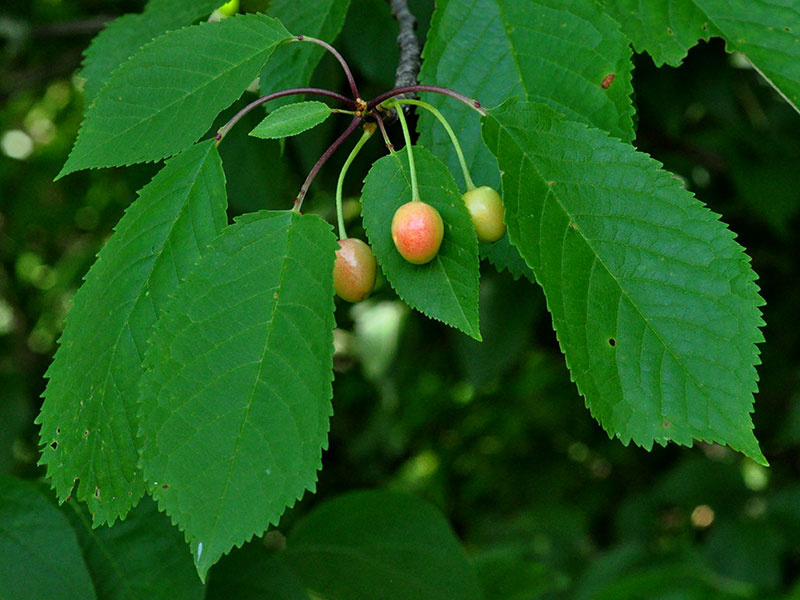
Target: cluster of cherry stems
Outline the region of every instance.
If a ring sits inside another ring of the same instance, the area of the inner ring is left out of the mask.
[[[469,211],[479,241],[489,243],[497,241],[505,234],[504,207],[499,194],[489,186],[476,187],[471,178],[458,141],[450,125],[439,111],[430,104],[412,98],[398,97],[421,92],[432,92],[446,95],[462,102],[482,115],[486,114],[479,102],[450,89],[437,86],[417,85],[394,88],[367,102],[362,100],[348,64],[337,50],[322,40],[301,35],[287,40],[291,42],[310,42],[321,46],[333,54],[343,68],[349,82],[353,99],[326,89],[305,87],[286,89],[266,95],[248,104],[219,129],[216,138],[218,145],[231,128],[247,113],[262,104],[281,97],[300,94],[313,94],[333,98],[346,106],[351,110],[333,109],[333,112],[352,114],[353,119],[347,128],[322,155],[310,172],[294,201],[294,210],[299,213],[308,188],[321,167],[346,139],[363,123],[363,133],[342,167],[337,186],[336,200],[340,247],[337,251],[333,275],[335,292],[343,299],[350,302],[356,302],[366,299],[374,289],[377,263],[371,248],[359,238],[348,238],[345,231],[342,207],[342,191],[345,174],[356,155],[376,130],[380,130],[389,152],[395,152],[387,133],[382,115],[394,110],[402,128],[409,161],[412,192],[412,199],[397,209],[392,219],[391,232],[396,249],[405,260],[416,265],[427,264],[437,255],[444,235],[444,224],[438,211],[432,206],[422,201],[419,194],[409,129],[402,109],[402,105],[413,105],[429,110],[445,128],[453,144],[463,172],[467,190],[462,197]]]

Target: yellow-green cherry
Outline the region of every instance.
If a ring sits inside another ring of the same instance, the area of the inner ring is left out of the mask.
[[[225,3],[217,9],[223,16],[229,17],[234,15],[238,13],[240,5],[239,0],[231,0]]]
[[[398,251],[405,260],[413,264],[420,265],[430,262],[438,252],[443,238],[444,228],[442,219],[438,211],[430,205],[420,201],[415,200],[407,203],[398,208],[393,217],[391,225],[392,238]]]
[[[505,235],[506,227],[504,220],[505,209],[501,198],[497,191],[487,185],[468,190],[462,197],[469,211],[479,242],[491,243],[500,239]]]

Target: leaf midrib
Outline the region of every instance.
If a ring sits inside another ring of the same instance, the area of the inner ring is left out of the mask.
[[[234,464],[238,461],[239,448],[242,441],[242,437],[249,418],[255,399],[255,394],[258,384],[261,380],[265,359],[270,350],[270,342],[276,315],[284,289],[283,284],[286,275],[289,258],[289,248],[292,242],[292,237],[296,232],[293,215],[289,215],[290,218],[286,234],[285,252],[282,263],[277,294],[268,318],[265,324],[267,325],[264,346],[259,364],[259,368],[254,380],[247,405],[231,456],[223,487],[219,496],[220,502],[216,503],[214,518],[211,524],[209,536],[212,540],[216,537],[215,533],[222,506],[224,505],[232,477],[231,476]]]
[[[215,77],[209,79],[168,104],[161,105],[160,109],[150,113],[146,117],[138,119],[133,125],[117,130],[115,134],[105,139],[102,143],[87,151],[85,156],[90,156],[105,146],[124,136],[144,123],[152,121],[186,100],[188,98],[202,90],[216,83],[221,79],[230,75],[230,73],[240,68],[247,63],[256,59],[259,55],[271,52],[281,41],[276,39],[270,46],[263,47],[238,63],[230,63],[230,67],[221,72]],[[107,83],[98,93],[93,105],[97,106],[98,102],[109,96]],[[121,76],[126,74],[124,63],[113,75]],[[249,48],[257,48],[246,44],[239,44]],[[98,131],[108,131],[103,128]],[[154,44],[157,39],[148,45]]]
[[[102,390],[103,394],[98,403],[97,410],[102,411],[106,410],[105,401],[107,394],[109,379],[112,375],[113,371],[112,366],[114,362],[114,358],[117,354],[118,347],[126,328],[131,331],[131,336],[138,355],[141,361],[141,356],[134,337],[132,333],[130,322],[132,313],[149,288],[149,284],[157,264],[162,253],[152,255],[154,259],[136,297],[129,302],[130,308],[124,316],[120,330],[113,344],[109,350],[111,355],[106,365],[107,367],[105,372],[102,376]],[[175,228],[185,214],[190,203],[189,200],[192,196],[194,190],[198,183],[198,175],[205,167],[211,152],[209,151],[204,159],[199,163],[197,168],[192,173],[191,182],[180,210],[170,227],[164,241],[160,246],[161,251],[171,239]],[[101,436],[93,434],[90,454],[91,460],[84,468],[80,468],[76,465],[75,469],[79,474],[81,481],[84,481],[85,477],[80,477],[81,472],[89,475],[89,479],[96,485],[100,482],[97,476],[95,464],[95,457],[98,451],[98,444],[102,441]],[[123,515],[118,509],[113,509],[108,513],[98,510],[103,520],[107,520],[111,517],[118,517]],[[128,427],[132,434],[131,438],[135,446],[138,436],[138,428],[133,428],[131,422],[128,420]],[[114,382],[114,387],[118,390],[125,415],[127,416],[128,411],[124,410],[124,394],[122,389]],[[77,496],[79,500],[87,499],[91,501],[91,490],[87,490],[87,495],[82,496]],[[67,493],[71,492],[74,489],[75,481],[73,481]],[[108,425],[108,422],[98,418],[98,422]],[[146,216],[146,214],[137,217],[137,221],[132,224],[137,225],[141,216]],[[91,423],[91,419],[87,419],[84,423]],[[122,504],[126,504],[125,499],[121,498]],[[92,398],[97,397],[97,394],[92,394]],[[86,428],[92,430],[87,424]],[[76,419],[75,424],[81,419]],[[138,454],[135,461],[138,462]],[[134,463],[134,470],[137,468]],[[114,476],[110,477],[113,481]],[[119,504],[116,501],[114,505]],[[92,518],[96,518],[95,514]]]
[[[671,347],[665,341],[658,330],[653,326],[617,279],[597,251],[572,218],[570,213],[563,204],[560,198],[552,189],[548,189],[548,193],[552,195],[560,209],[570,222],[575,223],[575,230],[590,250],[597,261],[616,284],[621,296],[625,298],[635,310],[647,327],[658,340],[662,346],[670,355],[681,370],[692,382],[709,403],[714,405],[721,416],[736,430],[736,424],[731,421],[725,410],[722,410],[706,392],[705,386],[699,383],[693,374],[689,372],[678,358]],[[518,138],[513,134],[511,129],[505,127],[499,120],[495,119],[498,125],[513,139],[522,155],[543,183],[547,184],[547,179],[543,177],[541,173],[534,162],[523,148]],[[658,396],[660,407],[659,412],[663,418],[663,404]]]

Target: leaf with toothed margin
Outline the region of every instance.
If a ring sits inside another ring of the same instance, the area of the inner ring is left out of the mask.
[[[204,249],[227,223],[225,181],[220,158],[212,140],[192,147],[168,161],[160,172],[139,193],[139,198],[129,207],[75,295],[55,357],[47,373],[48,380],[41,412],[36,421],[41,426],[40,441],[43,447],[41,462],[61,502],[72,494],[88,504],[96,526],[125,516],[144,493],[144,481],[138,468],[137,413],[138,386],[146,344],[159,310]]]
[[[126,14],[114,20],[94,38],[84,54],[84,60],[79,76],[87,79],[83,89],[89,106],[112,73],[126,60],[144,45],[166,32],[190,25],[202,17],[208,16],[219,4],[219,0],[151,0],[142,14]]]
[[[631,440],[647,448],[672,441],[689,446],[696,440],[726,444],[763,464],[767,464],[752,430],[753,393],[757,390],[758,343],[762,342],[760,306],[762,302],[748,258],[732,232],[652,159],[600,131],[565,119],[544,105],[512,101],[490,111],[483,121],[483,137],[501,167],[509,237],[529,264],[544,291],[557,335],[573,379],[592,413],[609,434],[627,443]]]
[[[271,0],[267,12],[271,16],[281,21],[290,31],[322,40],[332,44],[344,25],[350,4],[350,0]],[[264,67],[260,75],[260,89],[266,94],[282,89],[307,86],[318,64],[326,52],[324,48],[312,43],[292,43],[278,48],[274,56]],[[288,98],[280,98],[269,103],[272,108],[292,101]]]
[[[469,2],[439,0],[424,47],[420,83],[449,87],[480,101],[483,106],[496,106],[508,98],[517,96],[544,103],[572,119],[590,124],[627,141],[634,139],[631,75],[632,66],[629,42],[617,23],[592,2],[584,0],[540,0],[536,2],[520,2],[516,0],[476,0]],[[499,176],[495,159],[482,144],[477,114],[470,108],[438,94],[429,94],[425,99],[444,112],[457,133],[475,184],[499,187]],[[429,113],[421,112],[419,121],[420,143],[444,161],[455,174],[459,172],[457,157],[448,136]],[[603,78],[610,73],[616,74],[609,88],[602,88]]]
[[[787,1],[777,0],[750,0],[746,2],[732,2],[725,0],[695,0],[695,4],[703,10],[713,25],[723,35],[728,50],[734,50],[743,53],[759,72],[796,111],[800,112],[800,3],[796,0]]]
[[[248,14],[171,31],[146,45],[116,70],[88,109],[70,156],[57,178],[81,169],[123,165],[158,160],[176,153],[191,145],[206,132],[219,112],[237,100],[257,75],[276,47],[291,36],[279,21],[265,16]]]
[[[712,29],[706,16],[693,0],[664,0],[657,2],[640,2],[640,0],[599,0],[608,14],[617,20],[623,30],[630,39],[637,52],[648,52],[658,67],[666,63],[672,66],[678,66],[687,54],[688,50],[697,44],[698,40],[708,40]],[[752,4],[755,0],[748,0],[748,4]]]
[[[445,86],[477,99],[485,106],[496,106],[509,97],[518,96],[545,103],[570,118],[591,124],[627,141],[634,138],[631,75],[631,50],[617,23],[591,2],[584,0],[541,0],[533,3],[514,0],[476,0],[469,2],[439,0],[424,47],[420,83]],[[456,132],[473,179],[477,185],[488,185],[499,190],[500,176],[495,159],[482,143],[478,114],[469,107],[438,94],[425,94],[425,99],[444,113]],[[419,144],[429,149],[449,167],[461,184],[459,161],[450,140],[444,130],[427,111],[419,111]],[[530,274],[514,248],[505,239],[491,246],[481,245],[481,254],[500,270],[507,268],[517,277]],[[610,73],[616,74],[611,86],[602,88],[603,78]]]
[[[365,179],[362,194],[362,211],[366,232],[379,263],[390,284],[407,304],[432,318],[456,328],[476,339],[480,339],[478,310],[479,274],[478,244],[471,218],[451,174],[441,161],[424,148],[413,147],[421,200],[437,209],[444,221],[444,237],[438,254],[431,262],[417,266],[406,261],[395,248],[391,233],[392,218],[398,208],[412,199],[412,194],[407,151],[395,152],[376,161]]]
[[[617,18],[638,51],[648,51],[657,65],[666,63],[676,67],[699,39],[708,40],[712,35],[725,38],[727,50],[742,52],[760,73],[796,111],[800,111],[800,3],[795,0],[670,0],[660,2],[644,3],[639,0],[601,0],[609,14]]]
[[[171,299],[156,326],[145,360],[146,372],[142,380],[139,412],[143,445],[140,462],[149,491],[182,530],[190,544],[198,572],[203,580],[210,566],[231,549],[262,533],[308,490],[314,490],[332,412],[331,395],[334,313],[332,272],[337,243],[329,225],[316,216],[264,211],[243,216],[221,233]]]
[[[508,235],[506,235],[496,242],[490,244],[484,243],[480,243],[480,253],[481,259],[487,260],[500,272],[507,270],[515,280],[524,277],[530,282],[535,283],[535,278],[532,269],[527,265],[517,249],[511,244]]]

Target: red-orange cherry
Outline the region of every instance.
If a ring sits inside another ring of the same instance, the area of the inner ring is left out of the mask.
[[[358,302],[367,298],[373,290],[375,285],[377,263],[374,254],[369,246],[361,240],[356,238],[346,238],[338,242],[340,247],[337,251],[334,265],[333,278],[335,292],[341,298],[349,302]]]
[[[462,197],[469,211],[479,241],[486,243],[492,243],[502,238],[507,230],[504,221],[505,209],[501,198],[497,191],[488,186],[482,186],[465,192]]]
[[[391,228],[392,237],[396,248],[403,258],[413,264],[421,265],[430,262],[437,254],[443,238],[444,228],[442,219],[438,211],[429,204],[419,201],[411,201],[398,208],[393,217]]]

